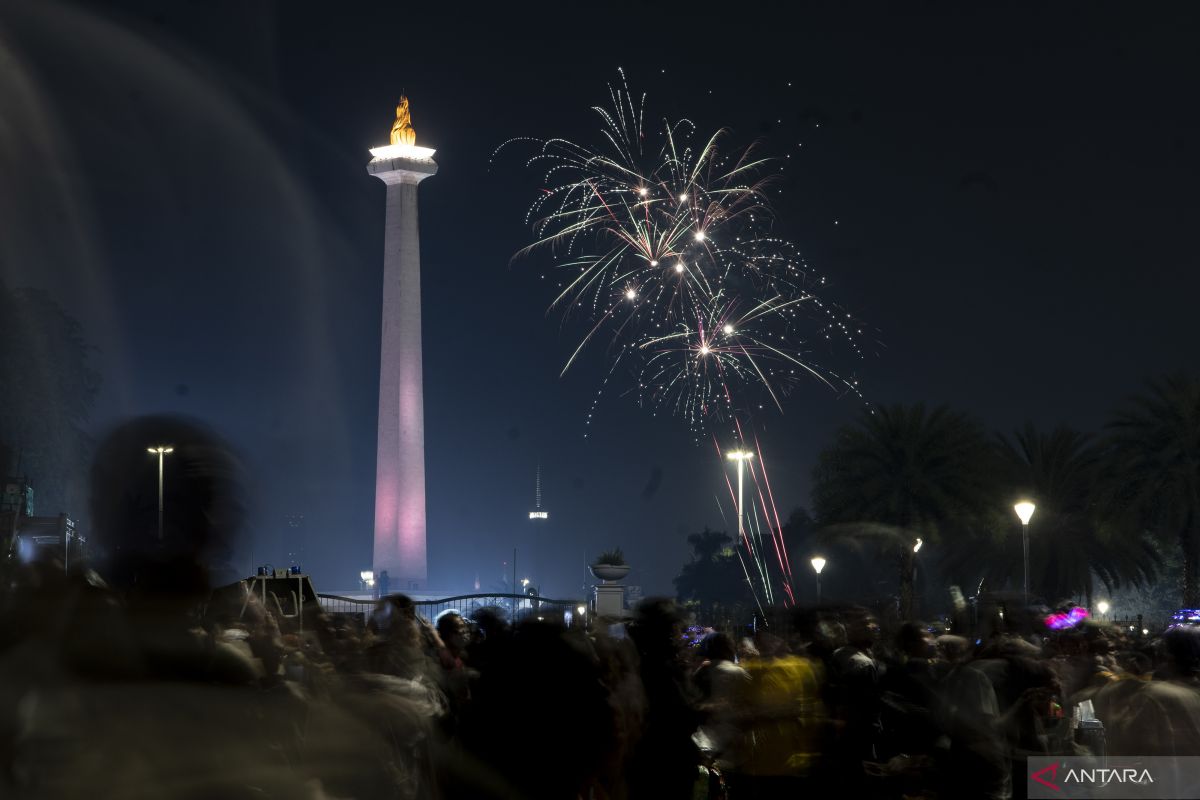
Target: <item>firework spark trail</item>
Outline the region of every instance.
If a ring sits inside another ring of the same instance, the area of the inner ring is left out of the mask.
[[[602,122],[598,149],[561,138],[508,140],[496,152],[521,143],[535,148],[525,164],[541,170],[545,183],[525,213],[535,238],[517,257],[546,250],[564,275],[552,304],[567,316],[586,313],[594,322],[563,367],[564,374],[601,332],[610,332],[636,382],[639,404],[668,408],[686,418],[695,431],[750,415],[760,397],[782,410],[784,396],[807,375],[831,387],[858,394],[857,383],[811,361],[809,342],[838,337],[859,355],[859,330],[850,319],[818,296],[822,284],[790,243],[770,233],[774,218],[767,199],[770,160],[756,156],[753,147],[727,152],[724,129],[700,139],[691,120],[662,121],[659,144],[646,134],[646,95],[635,100],[622,75],[619,85],[609,85],[610,105],[593,107]]]
[[[758,547],[759,559],[763,566],[763,579],[765,587],[765,593],[770,603],[774,604],[774,588],[770,576],[770,570],[766,568],[766,560],[762,553],[763,547],[762,523],[759,517],[759,511],[752,499],[750,511],[752,515],[751,528],[754,532],[758,543]]]
[[[779,533],[781,544],[783,543],[783,527],[778,514],[778,508],[775,502],[766,465],[766,459],[757,435],[755,435],[755,442],[756,450],[760,456],[760,465],[769,500],[769,505],[764,504],[764,508],[769,508],[774,516],[776,529]],[[793,579],[793,574],[787,552],[786,545],[782,549],[784,564],[784,572],[788,579],[789,593]]]
[[[547,252],[561,276],[551,308],[561,310],[563,318],[588,317],[590,325],[562,368],[563,375],[601,336],[611,336],[609,368],[587,414],[589,427],[601,396],[620,367],[635,380],[629,391],[641,404],[681,415],[696,433],[723,425],[743,447],[752,438],[762,475],[751,466],[750,525],[744,515],[741,539],[770,602],[772,592],[762,527],[766,526],[780,571],[785,600],[794,603],[793,576],[778,510],[757,435],[745,436],[743,422],[753,431],[754,411],[767,403],[783,412],[785,398],[802,380],[813,379],[832,389],[861,396],[855,376],[843,376],[811,359],[816,346],[840,340],[859,358],[861,330],[850,316],[821,297],[825,279],[815,275],[795,246],[772,232],[774,218],[769,203],[771,160],[757,156],[753,147],[727,150],[725,129],[700,138],[691,119],[662,120],[657,143],[647,135],[645,94],[635,100],[621,72],[619,84],[608,86],[610,105],[592,107],[602,121],[598,148],[561,138],[518,138],[501,144],[492,158],[510,146],[527,145],[534,149],[525,166],[541,170],[543,183],[524,216],[535,236],[514,258]],[[742,559],[748,583],[761,606],[750,572]],[[736,493],[726,473],[726,485],[736,503]]]
[[[770,484],[765,455],[763,453],[761,443],[755,433],[755,451],[758,456],[758,466],[762,473],[763,479],[761,486],[756,475],[751,469],[759,495],[760,503],[765,512],[769,511],[768,520],[768,527],[772,528],[776,550],[776,554],[780,562],[780,569],[785,579],[784,584],[790,595],[794,579],[783,533],[783,528]],[[744,443],[744,434],[740,421],[735,421],[736,430],[739,437]],[[768,495],[764,498],[762,490],[764,484]],[[775,524],[771,527],[770,522],[772,516]]]
[[[751,495],[751,513],[755,516],[752,531],[756,531],[759,547],[755,548],[748,537],[745,545],[758,567],[766,592],[771,595],[768,578],[770,571],[763,556],[761,544],[763,523],[757,518],[760,512],[766,517],[765,526],[770,533],[770,537],[782,579],[781,583],[788,598],[784,605],[794,605],[794,577],[792,572],[782,525],[770,486],[766,462],[761,449],[761,444],[755,435],[755,459],[748,462],[748,470],[753,486],[753,490],[758,496],[757,506]],[[724,476],[732,502],[737,503],[736,492],[727,471]],[[725,457],[714,434],[713,441],[719,460],[724,461]],[[740,422],[735,421],[739,438],[743,435]],[[746,450],[743,439],[740,449]]]
[[[786,597],[784,605],[794,605],[793,578],[787,558],[782,529],[778,524],[778,513],[773,500],[768,504],[755,470],[753,460],[748,465],[748,474],[753,484],[752,491],[758,495],[757,505],[752,492],[748,512],[743,508],[742,530],[738,545],[745,548],[756,568],[764,594],[770,604],[774,602],[774,592],[770,576],[771,569],[763,552],[763,522],[760,518],[760,514],[767,520],[765,525],[771,540],[783,579],[782,584]],[[725,471],[723,475],[733,505],[737,509],[737,493],[729,473]],[[713,441],[719,462],[725,463],[726,458],[715,435]],[[765,475],[765,465],[760,463],[759,467]],[[772,517],[777,521],[775,527],[770,524]],[[757,591],[751,583],[752,591]]]
[[[779,529],[771,527],[767,504],[763,493],[762,486],[757,479],[752,464],[750,470],[759,499],[758,505],[754,507],[756,516],[759,508],[763,509],[763,513],[767,518],[767,527],[771,532],[771,539],[780,570],[786,580],[792,579],[785,562],[784,548],[782,538],[782,533]]]
[[[744,557],[742,555],[741,551],[735,548],[734,551],[738,558],[739,563],[742,568],[746,583],[757,606],[759,608],[760,614],[763,613],[763,607],[754,583],[746,566]],[[723,507],[721,504],[719,495],[714,494],[714,499],[716,503],[723,523],[727,525],[727,521]]]

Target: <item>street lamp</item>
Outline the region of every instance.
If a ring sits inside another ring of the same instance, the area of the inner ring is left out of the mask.
[[[816,556],[809,560],[816,575],[816,581],[817,603],[821,603],[821,585],[820,576],[823,569],[827,562],[823,557]]]
[[[164,533],[163,481],[164,471],[164,455],[173,452],[173,447],[169,446],[148,447],[149,454],[158,454],[158,539],[162,541]]]
[[[1036,508],[1033,502],[1025,500],[1015,503],[1014,509],[1022,524],[1023,563],[1024,567],[1024,605],[1028,607],[1029,597],[1029,560],[1028,527],[1029,522]]]
[[[1104,619],[1110,608],[1110,604],[1106,601],[1102,600],[1097,603],[1097,609],[1101,615],[1101,619]]]
[[[916,614],[917,599],[915,596],[917,593],[916,589],[918,565],[917,557],[924,543],[922,538],[917,537],[912,547],[913,556],[912,565],[912,585],[910,594],[914,596],[910,601],[910,607],[909,611],[910,617]]]
[[[734,450],[726,454],[727,459],[736,461],[737,467],[738,497],[737,496],[738,537],[739,543],[745,541],[743,518],[743,481],[744,465],[746,461],[754,458],[754,453],[750,451]]]

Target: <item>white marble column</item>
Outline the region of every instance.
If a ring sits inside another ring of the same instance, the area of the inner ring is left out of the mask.
[[[418,228],[418,182],[436,173],[437,167],[430,149],[394,146],[377,149],[366,170],[386,183],[386,210],[382,307],[382,328],[373,568],[377,579],[386,569],[392,593],[425,589],[427,580],[425,480],[419,235]]]

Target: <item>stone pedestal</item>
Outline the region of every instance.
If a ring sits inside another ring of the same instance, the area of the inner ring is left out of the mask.
[[[600,617],[621,617],[625,615],[624,604],[624,587],[614,583],[602,583],[595,586],[595,614]]]
[[[386,206],[382,306],[382,323],[373,570],[378,577],[386,569],[391,591],[406,592],[423,589],[427,583],[425,486],[419,232],[418,226],[417,189],[420,181],[437,173],[430,149],[401,146],[374,149],[375,156],[366,170],[386,184]]]

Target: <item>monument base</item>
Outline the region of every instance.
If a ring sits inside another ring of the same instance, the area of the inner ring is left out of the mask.
[[[621,617],[625,616],[624,599],[624,587],[617,584],[602,583],[595,586],[595,614],[600,617]]]

